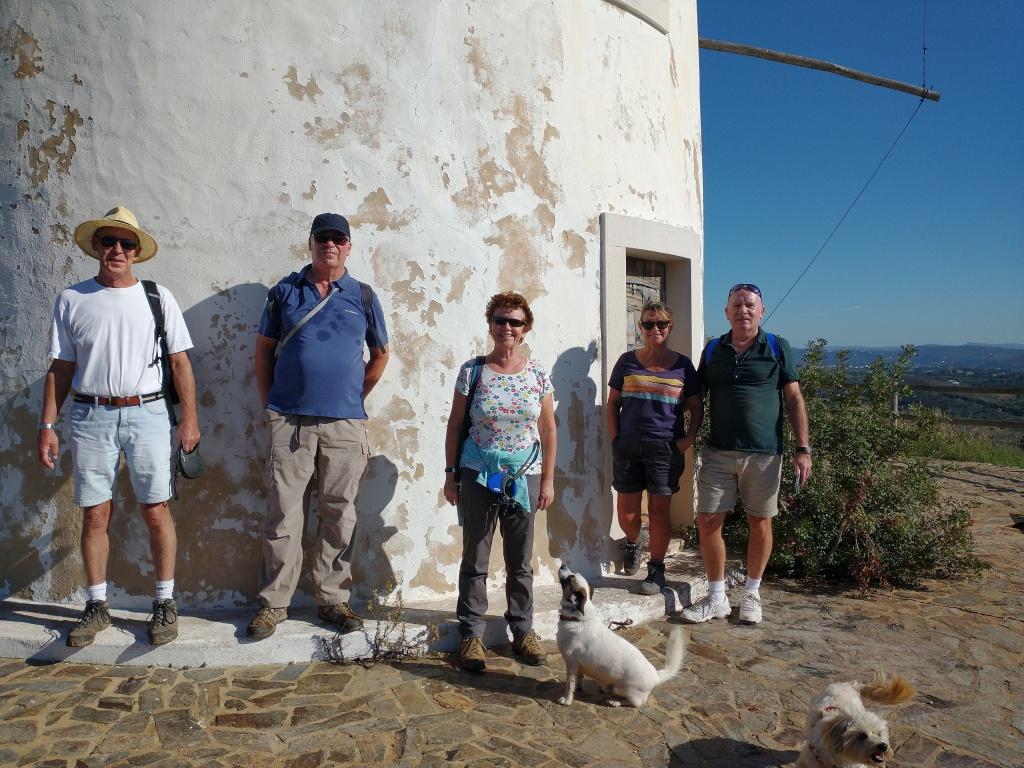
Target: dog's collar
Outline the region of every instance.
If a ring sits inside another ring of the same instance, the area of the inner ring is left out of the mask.
[[[579,616],[571,616],[560,613],[559,618],[560,621],[575,621],[579,622],[580,620]]]

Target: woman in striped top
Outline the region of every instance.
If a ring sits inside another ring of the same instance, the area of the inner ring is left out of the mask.
[[[623,570],[628,575],[636,574],[640,565],[641,504],[643,492],[647,490],[650,543],[650,557],[647,576],[637,590],[642,594],[656,595],[665,587],[664,560],[671,534],[670,509],[671,496],[679,490],[679,479],[683,472],[685,451],[693,445],[702,421],[703,411],[700,383],[691,360],[668,346],[673,325],[671,309],[661,302],[648,302],[643,308],[639,323],[645,343],[643,348],[624,353],[617,361],[610,375],[606,417],[613,454],[613,487],[618,493],[617,511],[619,523],[626,535]]]

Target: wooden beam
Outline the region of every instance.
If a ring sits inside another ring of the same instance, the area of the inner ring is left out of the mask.
[[[922,98],[938,102],[940,98],[940,93],[923,87],[850,69],[846,67],[822,60],[746,45],[704,38],[699,38],[699,48],[749,56],[832,73],[872,85],[896,90],[918,96]]]

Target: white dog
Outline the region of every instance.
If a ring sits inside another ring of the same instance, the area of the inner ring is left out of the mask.
[[[844,682],[830,684],[810,707],[807,720],[807,744],[802,751],[797,763],[797,768],[852,768],[883,765],[890,751],[888,727],[884,719],[864,707],[862,699],[881,704],[891,705],[905,702],[914,696],[916,690],[902,677],[897,676],[888,684],[880,676],[872,685]]]
[[[584,675],[596,681],[601,691],[626,700],[631,706],[640,707],[645,703],[654,688],[675,676],[681,667],[685,653],[685,638],[681,627],[676,627],[669,639],[665,667],[659,672],[634,645],[607,627],[592,601],[593,589],[582,575],[573,573],[563,565],[559,570],[563,598],[557,633],[557,644],[565,663],[567,675],[565,695],[559,698],[559,704],[569,705],[573,702],[577,681]],[[616,697],[607,702],[614,707],[623,703]]]

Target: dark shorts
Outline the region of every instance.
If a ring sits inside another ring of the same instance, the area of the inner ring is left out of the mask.
[[[679,481],[684,469],[685,457],[678,449],[675,440],[663,440],[651,441],[618,437],[612,443],[613,463],[613,488],[620,493],[633,493],[645,490],[652,495],[671,495],[679,491]]]

